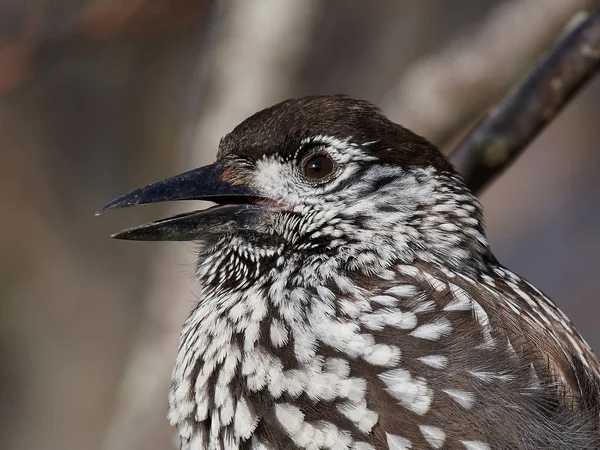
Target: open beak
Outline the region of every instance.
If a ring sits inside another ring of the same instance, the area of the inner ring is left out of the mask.
[[[210,164],[164,180],[153,183],[125,194],[109,203],[95,214],[100,215],[110,210],[152,203],[180,200],[209,200],[218,204],[205,210],[186,213],[124,230],[111,236],[118,239],[158,241],[162,240],[181,241],[197,240],[207,233],[256,228],[265,209],[279,209],[275,202],[263,199],[247,187],[235,185],[222,179],[224,165],[220,163]]]

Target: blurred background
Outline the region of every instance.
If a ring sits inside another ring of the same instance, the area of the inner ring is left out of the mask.
[[[379,0],[374,2],[337,0],[0,0],[0,448],[13,450],[149,450],[174,448],[174,433],[166,421],[167,390],[181,324],[200,290],[190,279],[191,247],[176,243],[137,243],[109,240],[109,233],[171,213],[158,204],[94,218],[94,210],[125,191],[213,160],[220,137],[249,114],[291,96],[344,93],[379,104],[390,117],[446,148],[514,85],[561,34],[576,13],[598,6],[595,0]],[[600,243],[600,78],[593,80],[531,146],[518,162],[482,195],[490,240],[500,261],[544,290],[564,309],[594,349],[600,352],[600,277],[597,272]]]

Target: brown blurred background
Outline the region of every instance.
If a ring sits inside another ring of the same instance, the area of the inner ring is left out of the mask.
[[[109,233],[167,213],[159,205],[94,218],[93,212],[110,199],[130,189],[210,161],[215,155],[219,137],[250,113],[291,96],[344,93],[378,103],[394,119],[446,147],[531,68],[577,12],[599,5],[595,0],[380,0],[371,2],[338,0],[0,0],[0,448],[19,450],[116,450],[173,448],[174,436],[165,419],[168,383],[180,326],[200,289],[188,277],[192,261],[189,245],[111,241]],[[490,239],[500,261],[544,290],[566,311],[595,350],[600,352],[600,278],[597,265],[600,246],[600,78],[592,81],[507,173],[482,195]]]

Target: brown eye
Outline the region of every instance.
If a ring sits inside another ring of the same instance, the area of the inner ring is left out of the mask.
[[[334,166],[333,161],[325,155],[319,154],[311,157],[306,161],[304,170],[307,177],[314,179],[321,179],[329,175],[333,172]]]

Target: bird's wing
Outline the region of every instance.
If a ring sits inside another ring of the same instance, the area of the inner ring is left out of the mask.
[[[373,443],[376,448],[456,448],[483,450],[489,448],[550,448],[558,442],[568,443],[567,448],[590,448],[591,443],[600,440],[598,413],[600,409],[599,385],[592,370],[583,366],[577,351],[584,351],[562,316],[535,312],[538,303],[551,304],[521,279],[474,279],[430,266],[399,268],[398,279],[375,292],[370,299],[372,310],[362,318],[362,329],[373,336],[376,343],[398,346],[401,356],[394,367],[375,367],[359,360],[351,362],[352,372],[368,380],[367,406],[379,414],[379,420],[373,428]],[[564,329],[558,337],[552,327],[562,320]]]

